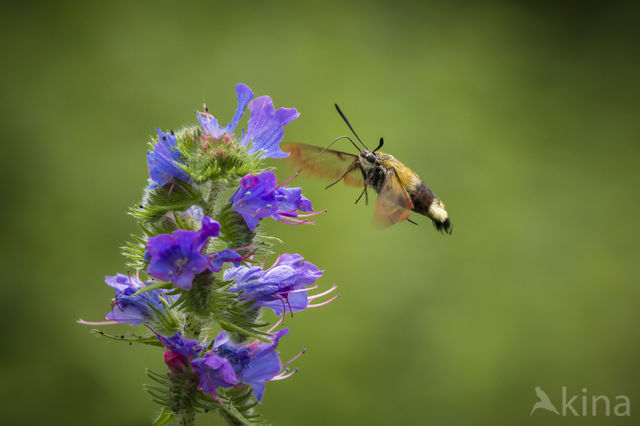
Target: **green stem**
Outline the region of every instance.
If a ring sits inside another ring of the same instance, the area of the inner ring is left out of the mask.
[[[177,424],[181,426],[194,426],[195,424],[195,413],[191,411],[187,410],[184,410],[178,414],[177,420]]]
[[[189,312],[186,316],[185,321],[183,328],[183,337],[193,339],[198,339],[202,328],[202,323],[198,316],[193,313]]]
[[[183,335],[185,338],[198,339],[202,328],[202,323],[198,316],[190,312],[187,313],[183,327]],[[195,413],[190,409],[183,409],[178,412],[177,424],[181,426],[195,426]]]

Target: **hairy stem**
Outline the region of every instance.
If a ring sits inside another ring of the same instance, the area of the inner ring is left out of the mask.
[[[191,426],[195,425],[195,413],[189,410],[184,410],[179,413],[178,414],[177,420],[177,424],[181,426]]]

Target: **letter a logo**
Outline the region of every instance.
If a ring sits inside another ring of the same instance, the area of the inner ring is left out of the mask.
[[[533,413],[533,412],[539,408],[554,412],[554,413],[559,415],[559,413],[555,407],[551,402],[549,398],[545,392],[538,386],[536,386],[535,391],[537,396],[539,400],[535,403],[530,413],[530,417]]]

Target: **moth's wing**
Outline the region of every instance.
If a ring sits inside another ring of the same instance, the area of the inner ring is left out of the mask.
[[[374,222],[381,227],[386,227],[405,220],[409,217],[413,204],[409,195],[405,189],[401,184],[394,169],[389,169],[384,184],[378,195],[374,217]]]
[[[283,160],[289,163],[292,167],[298,169],[303,168],[302,173],[311,176],[325,178],[334,181],[345,175],[343,181],[348,185],[363,187],[364,181],[359,164],[358,156],[344,152],[326,149],[323,153],[323,148],[311,145],[296,143],[282,143],[280,149],[291,154]],[[346,175],[345,173],[350,170]]]

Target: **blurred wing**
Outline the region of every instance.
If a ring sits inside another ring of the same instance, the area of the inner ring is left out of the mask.
[[[315,146],[297,143],[281,143],[281,149],[285,152],[292,154],[284,160],[293,166],[293,168],[304,168],[302,172],[311,176],[329,179],[334,181],[338,179],[350,170],[344,177],[345,184],[353,186],[364,186],[364,180],[359,165],[359,161],[356,155],[334,150],[326,150],[322,152],[323,148]]]
[[[409,195],[406,190],[402,187],[396,174],[395,170],[391,169],[387,172],[387,176],[384,185],[379,193],[374,216],[374,220],[380,227],[386,227],[405,220],[409,217],[413,204]]]

